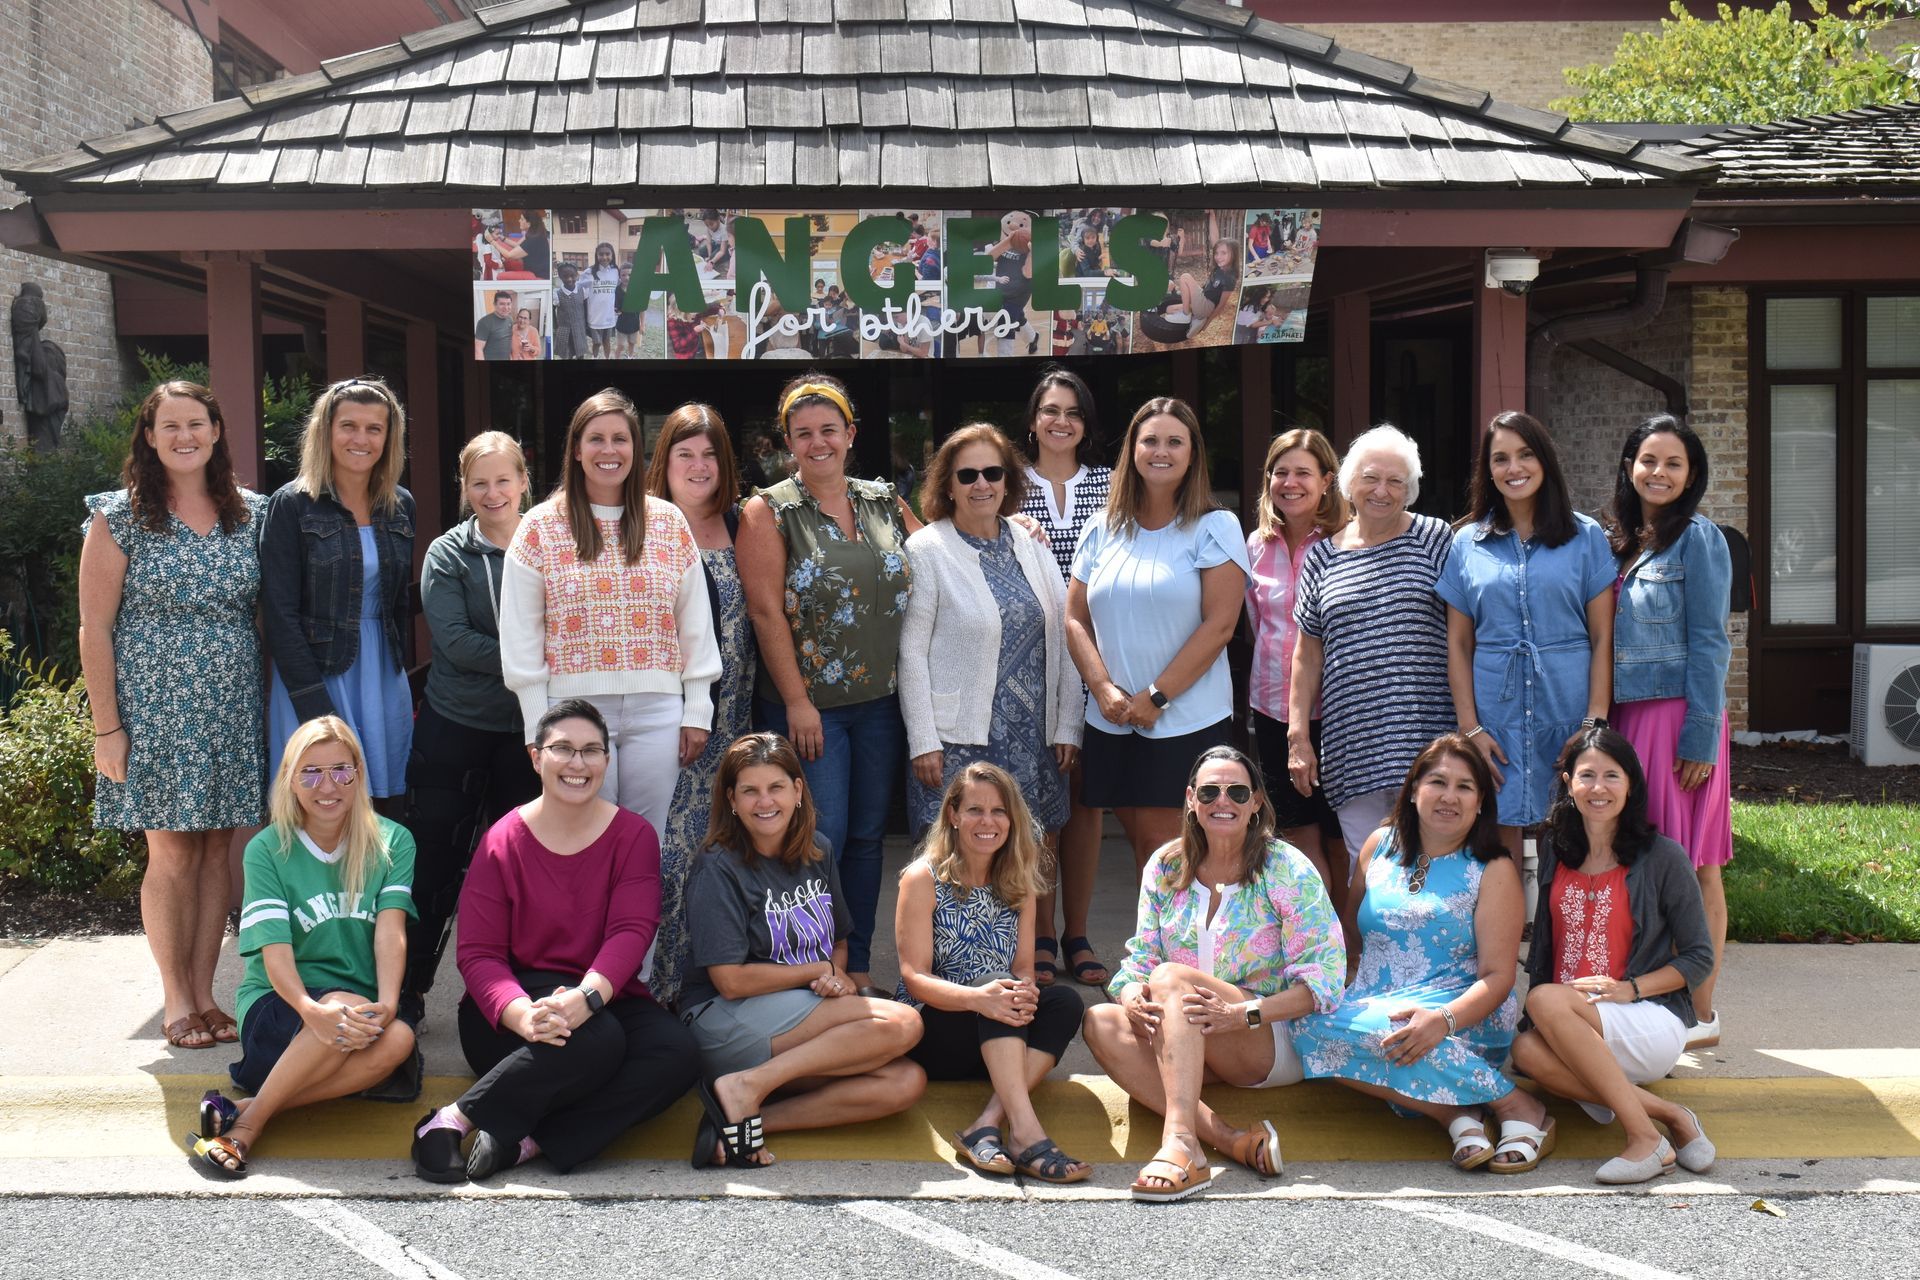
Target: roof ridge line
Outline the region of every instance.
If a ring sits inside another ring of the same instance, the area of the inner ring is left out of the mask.
[[[1920,99],[1905,102],[1885,103],[1869,103],[1843,110],[1726,127],[1690,140],[1685,145],[1692,148],[1737,141],[1757,133],[1769,134],[1811,131],[1846,123],[1860,123],[1889,116],[1920,112]]]

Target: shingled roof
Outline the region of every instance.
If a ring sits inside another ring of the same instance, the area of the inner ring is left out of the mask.
[[[1717,184],[1722,187],[1772,187],[1853,186],[1871,188],[1920,186],[1920,104],[1865,107],[1847,112],[1722,130],[1683,144],[1683,151],[1719,165]]]
[[[1583,188],[1691,184],[1710,176],[1712,164],[1651,142],[1615,136],[1444,82],[1211,0],[519,0],[248,92],[248,97],[192,109],[6,172],[26,192],[369,192],[396,203],[428,194],[719,188],[866,191],[1257,190]]]

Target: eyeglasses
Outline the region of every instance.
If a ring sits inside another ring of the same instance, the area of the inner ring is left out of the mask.
[[[323,776],[330,777],[335,784],[342,787],[350,785],[356,780],[358,771],[356,766],[351,763],[329,767],[308,766],[298,770],[297,779],[300,786],[305,789],[314,789],[319,785]]]
[[[957,468],[955,475],[960,484],[969,486],[984,478],[989,483],[1000,483],[1006,475],[1006,468],[996,465],[983,468]]]
[[[606,759],[610,753],[605,747],[594,745],[578,748],[566,743],[543,744],[540,749],[548,753],[558,760],[566,762],[583,761],[590,765],[597,765]]]
[[[1223,786],[1215,783],[1200,784],[1195,789],[1195,799],[1202,805],[1216,802],[1223,791],[1231,802],[1237,805],[1247,804],[1251,800],[1253,792],[1250,785],[1237,783]]]
[[[1078,408],[1062,409],[1058,406],[1046,405],[1038,409],[1035,416],[1042,421],[1051,421],[1063,419],[1071,423],[1083,424],[1085,419],[1082,411]]]

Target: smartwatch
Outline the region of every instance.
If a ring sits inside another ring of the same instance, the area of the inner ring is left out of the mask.
[[[590,1013],[596,1014],[604,1008],[604,1000],[595,988],[583,984],[576,988],[581,993]]]
[[[1260,1027],[1263,1021],[1259,1002],[1255,1000],[1248,1003],[1245,1009],[1245,1015],[1247,1026],[1251,1029],[1256,1029]]]
[[[1170,705],[1171,699],[1157,688],[1156,684],[1149,684],[1147,691],[1151,703],[1157,708],[1163,710]]]

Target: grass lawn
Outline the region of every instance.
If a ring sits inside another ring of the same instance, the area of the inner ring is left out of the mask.
[[[1920,942],[1920,806],[1893,804],[1756,804],[1736,802],[1733,807],[1734,860],[1725,873],[1730,939],[1744,941],[1883,941]]]

